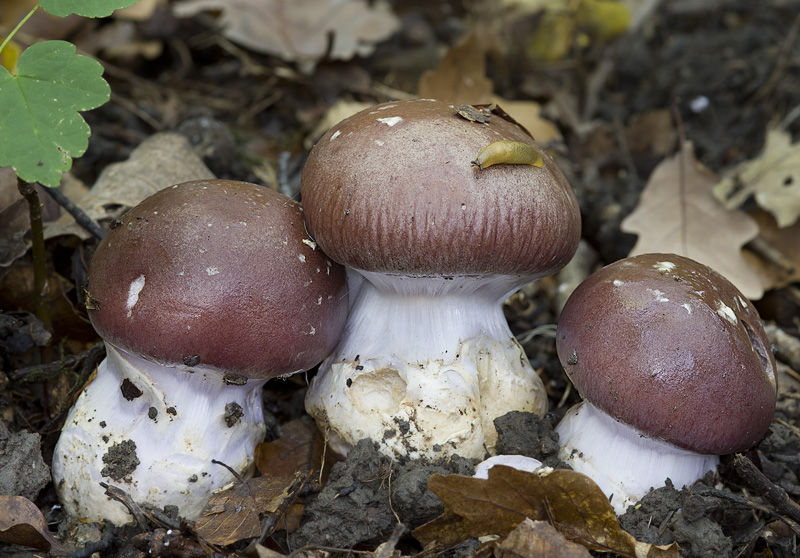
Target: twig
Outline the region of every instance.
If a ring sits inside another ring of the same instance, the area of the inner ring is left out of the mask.
[[[223,467],[229,471],[236,479],[247,491],[252,501],[254,511],[258,514],[258,504],[256,499],[249,485],[243,477],[236,471],[231,467],[225,463],[216,459],[212,459],[211,462],[213,464],[219,465]]]
[[[72,216],[78,224],[100,241],[105,234],[95,221],[90,218],[82,209],[66,197],[59,188],[46,188],[45,192],[52,198]]]
[[[32,248],[34,279],[34,294],[36,298],[36,315],[44,324],[47,329],[51,329],[51,322],[47,300],[48,296],[49,286],[47,279],[46,260],[42,216],[42,205],[34,183],[26,182],[18,178],[18,190],[28,203],[32,238]]]
[[[613,125],[617,143],[623,159],[628,171],[630,179],[638,182],[640,178],[637,170],[635,164],[627,139],[624,126],[621,119],[618,115],[614,115],[613,120]]]
[[[407,529],[402,523],[398,523],[394,528],[392,533],[387,541],[380,545],[376,550],[374,554],[374,558],[391,558],[395,548],[402,536],[406,533]]]
[[[271,515],[267,517],[262,528],[262,532],[257,540],[257,544],[262,544],[267,537],[271,536],[281,519],[285,519],[289,510],[297,500],[302,490],[313,475],[313,471],[309,470],[305,476],[296,487],[292,487],[292,492],[291,496],[282,506],[280,513],[276,515]]]
[[[99,485],[105,489],[105,494],[111,498],[123,504],[130,512],[133,516],[142,531],[148,531],[146,521],[141,509],[138,505],[127,492],[118,487],[110,485],[101,481]]]
[[[767,324],[765,329],[769,340],[776,350],[776,358],[780,359],[791,367],[796,370],[800,370],[800,339],[789,334],[777,325]]]
[[[755,502],[748,498],[713,488],[707,487],[699,487],[695,486],[691,492],[698,495],[708,497],[712,497],[733,502],[745,507],[759,511],[775,518],[789,527],[796,535],[800,536],[800,524],[788,518],[782,516],[775,510],[761,504]]]
[[[752,96],[748,101],[751,102],[756,102],[762,99],[772,91],[780,80],[790,62],[792,49],[800,28],[800,14],[795,19],[790,29],[784,42],[776,64],[772,72],[766,81]]]
[[[756,492],[761,495],[776,508],[779,513],[790,518],[796,522],[800,522],[800,506],[790,498],[784,489],[770,481],[752,462],[749,458],[741,454],[736,454],[733,458],[733,468],[746,485]]]

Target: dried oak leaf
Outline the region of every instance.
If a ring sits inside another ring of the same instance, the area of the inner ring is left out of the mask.
[[[324,442],[318,428],[314,425],[301,420],[293,420],[281,426],[282,437],[273,441],[260,444],[256,447],[255,454],[256,467],[263,475],[278,476],[292,476],[298,471],[320,470],[324,449]],[[330,469],[334,462],[327,451],[326,457],[326,469]]]
[[[767,132],[764,148],[759,157],[744,163],[738,167],[734,175],[721,180],[714,188],[714,195],[728,207],[739,207],[753,193],[757,204],[774,215],[779,227],[783,228],[794,224],[800,216],[800,142],[792,144],[791,135],[781,129],[772,129]]]
[[[772,214],[759,208],[755,207],[748,210],[748,215],[755,220],[759,227],[759,242],[753,244],[748,248],[753,248],[753,254],[746,250],[745,255],[750,256],[748,260],[751,266],[755,266],[766,279],[766,289],[778,289],[800,281],[800,222],[796,222],[791,226],[780,228]]]
[[[763,294],[763,281],[757,272],[749,266],[742,254],[742,246],[758,235],[758,225],[743,211],[726,209],[713,196],[712,189],[718,181],[717,177],[697,162],[690,142],[685,142],[682,152],[659,164],[652,173],[635,210],[621,222],[622,231],[639,235],[639,239],[631,252],[630,256],[647,253],[673,253],[689,257],[714,269],[734,283],[744,295],[752,299],[759,299]]]
[[[585,475],[567,470],[555,470],[544,476],[499,465],[489,470],[489,479],[480,479],[456,475],[431,475],[427,485],[443,502],[446,511],[440,517],[416,529],[412,534],[424,545],[434,542],[447,546],[475,537],[490,535],[506,536],[526,518],[550,522],[567,540],[578,543],[591,550],[616,553],[621,556],[633,558],[679,558],[676,544],[662,547],[636,541],[634,537],[622,529],[606,497],[597,485]]]
[[[370,8],[365,0],[188,0],[174,6],[174,13],[180,17],[188,17],[205,10],[221,11],[219,22],[223,35],[232,41],[256,52],[278,56],[287,61],[318,60],[327,55],[333,59],[347,60],[356,55],[365,56],[371,54],[376,43],[390,37],[399,27],[399,21],[395,15],[378,6]]]
[[[492,103],[493,82],[486,75],[485,49],[476,33],[471,31],[446,53],[435,70],[426,71],[421,77],[418,84],[418,93],[421,98],[432,98],[451,102],[457,105],[464,104],[479,105]]]
[[[479,549],[474,558],[528,558],[532,556],[539,558],[591,558],[589,551],[581,545],[569,541],[551,525],[544,521],[535,521],[527,518],[514,528],[505,539],[490,542]]]
[[[187,138],[174,132],[159,132],[146,139],[132,152],[127,160],[111,164],[105,167],[88,193],[76,203],[87,215],[96,221],[105,220],[119,213],[119,207],[129,208],[135,206],[145,198],[164,188],[186,181],[215,178],[214,174],[208,169]],[[63,235],[75,235],[86,240],[90,234],[77,224],[71,216],[65,215],[56,222],[45,224],[45,239]]]
[[[243,483],[237,483],[232,489],[213,495],[195,524],[196,531],[201,538],[210,543],[224,546],[241,540],[258,536],[261,532],[260,514],[275,513],[290,496],[292,488],[296,480],[295,476],[254,477]]]
[[[12,495],[0,495],[0,541],[47,551],[52,555],[63,556],[68,553],[61,544],[51,535],[41,512],[35,504],[26,498]]]

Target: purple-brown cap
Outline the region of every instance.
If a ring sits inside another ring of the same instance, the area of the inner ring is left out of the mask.
[[[330,260],[307,237],[299,204],[272,190],[254,184],[224,180],[205,180],[179,184],[157,192],[126,213],[100,244],[90,264],[87,306],[92,323],[99,334],[111,344],[147,359],[168,364],[203,365],[256,378],[268,378],[311,368],[331,352],[341,333],[348,312],[344,269]]]
[[[580,237],[580,212],[573,190],[550,157],[543,153],[543,167],[526,164],[498,164],[481,171],[471,163],[482,149],[498,141],[522,142],[541,152],[529,134],[514,123],[494,113],[487,122],[472,121],[461,116],[453,105],[429,99],[384,103],[358,113],[333,127],[314,147],[302,172],[302,199],[309,231],[330,258],[360,270],[428,275],[490,274],[544,276],[559,270],[573,257]]]
[[[557,348],[559,357],[572,382],[584,398],[609,415],[633,427],[649,437],[662,439],[679,447],[702,454],[725,454],[750,448],[765,435],[773,416],[776,400],[775,361],[756,309],[728,280],[706,266],[675,254],[645,254],[616,262],[591,275],[573,293],[564,308],[558,323]]]

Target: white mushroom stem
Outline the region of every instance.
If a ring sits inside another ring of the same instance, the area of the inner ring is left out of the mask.
[[[330,435],[333,448],[342,454],[364,437],[378,442],[383,452],[393,456],[438,457],[454,453],[471,458],[482,458],[488,450],[491,454],[497,441],[493,420],[514,409],[542,414],[548,406],[544,387],[509,328],[502,310],[502,301],[530,279],[513,276],[420,277],[361,272],[366,281],[352,275],[353,292],[357,292],[344,334],[333,354],[322,364],[306,395],[306,409]]]
[[[541,461],[531,457],[511,454],[513,455],[496,455],[485,460],[476,465],[473,477],[481,479],[488,479],[489,470],[497,465],[502,465],[510,467],[520,471],[533,472],[540,470],[552,471],[552,468],[544,467]]]
[[[637,430],[612,418],[587,401],[583,401],[570,409],[554,430],[559,434],[561,447],[559,457],[576,471],[591,477],[609,498],[616,514],[624,514],[630,504],[634,504],[652,489],[662,487],[668,477],[677,489],[691,485],[710,471],[716,470],[719,460],[719,456],[699,454],[679,448],[661,440],[646,437]]]
[[[232,482],[234,478],[228,469],[211,461],[220,461],[246,477],[252,472],[255,445],[263,439],[265,428],[262,415],[261,388],[267,380],[247,380],[240,376],[226,376],[221,372],[201,367],[168,367],[138,358],[107,344],[107,357],[98,368],[96,378],[81,394],[69,414],[54,453],[53,479],[65,510],[71,514],[97,521],[107,519],[121,525],[132,519],[124,505],[105,496],[101,482],[120,487],[137,502],[145,502],[160,507],[170,504],[178,505],[182,516],[196,519],[214,491]]]

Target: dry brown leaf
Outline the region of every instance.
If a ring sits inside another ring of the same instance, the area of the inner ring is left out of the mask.
[[[186,137],[176,133],[164,132],[155,134],[144,141],[133,151],[128,160],[108,165],[101,173],[91,190],[77,204],[88,216],[96,221],[107,219],[113,216],[113,210],[122,206],[128,208],[135,206],[145,198],[168,186],[191,180],[215,178],[194,150]],[[85,239],[90,235],[68,215],[54,223],[45,226],[45,239],[61,235],[75,235]]]
[[[788,227],[797,221],[800,216],[800,142],[792,144],[791,134],[779,129],[772,129],[767,132],[764,148],[759,157],[740,165],[733,176],[721,180],[714,188],[714,195],[728,207],[740,207],[749,196],[754,194],[757,204],[774,215],[779,227]]]
[[[515,527],[504,540],[494,541],[484,546],[476,553],[475,558],[529,558],[533,556],[537,558],[591,558],[591,554],[585,547],[569,541],[551,525],[544,521],[535,521],[527,518]]]
[[[743,211],[725,209],[713,196],[712,189],[718,181],[717,177],[697,162],[690,142],[686,142],[682,153],[660,163],[652,173],[635,210],[621,222],[622,231],[640,235],[629,256],[647,253],[673,253],[691,258],[712,268],[726,277],[746,296],[758,300],[763,294],[763,282],[759,275],[748,265],[742,254],[742,246],[758,235],[758,225]]]
[[[431,98],[451,102],[457,105],[464,104],[478,105],[492,103],[493,82],[486,77],[486,67],[485,50],[480,40],[475,32],[470,32],[448,51],[440,62],[436,70],[427,71],[421,77],[418,84],[418,93],[421,98]]]
[[[254,51],[278,56],[287,61],[316,61],[328,55],[333,59],[347,60],[356,55],[365,56],[371,54],[376,43],[390,37],[399,27],[399,20],[381,5],[369,6],[365,0],[190,0],[174,5],[174,13],[180,17],[191,16],[205,10],[220,10],[220,22],[225,37]],[[328,53],[331,36],[332,44]]]
[[[304,139],[304,147],[310,150],[319,138],[325,134],[328,130],[343,120],[361,111],[373,106],[373,103],[368,103],[356,101],[348,100],[340,98],[329,108],[325,115],[319,122],[311,133]]]
[[[63,546],[51,535],[41,512],[35,504],[26,498],[19,496],[0,495],[0,541],[7,543],[19,545],[46,551],[55,556],[63,556],[67,554]]]
[[[757,222],[759,229],[759,238],[748,247],[755,253],[749,260],[752,266],[757,265],[766,279],[766,289],[772,289],[785,287],[800,280],[800,221],[788,227],[779,228],[772,214],[758,208],[754,208],[747,213]]]
[[[149,20],[158,7],[165,4],[167,0],[138,0],[135,4],[115,11],[112,16],[114,19],[122,19],[141,22]]]
[[[270,549],[259,544],[255,544],[255,548],[258,558],[285,558],[286,555]]]
[[[607,498],[596,484],[587,476],[568,470],[556,470],[544,476],[499,465],[489,470],[489,478],[485,480],[457,475],[446,476],[435,474],[429,479],[428,486],[444,503],[445,514],[417,529],[412,534],[424,545],[435,541],[446,546],[474,537],[493,535],[505,536],[526,518],[549,521],[568,540],[579,543],[590,550],[615,553],[622,556],[634,558],[678,557],[677,545],[662,547],[639,542],[621,528]]]
[[[196,532],[207,542],[224,546],[241,540],[258,536],[261,532],[260,514],[275,513],[289,497],[296,479],[295,475],[251,478],[244,483],[238,483],[230,489],[212,496],[202,513],[195,523]]]
[[[324,447],[323,440],[316,425],[300,420],[294,420],[281,426],[283,436],[275,441],[260,444],[256,447],[255,454],[256,467],[262,474],[274,476],[290,476],[299,471],[319,470]]]
[[[541,105],[533,101],[506,100],[498,96],[493,96],[493,102],[500,106],[506,111],[520,124],[527,129],[536,141],[541,144],[548,144],[562,139],[561,133],[554,123],[541,117]]]
[[[677,135],[673,121],[673,117],[668,109],[657,109],[634,114],[630,117],[625,130],[627,144],[632,153],[641,153],[650,152],[661,157],[666,157],[674,152]]]

